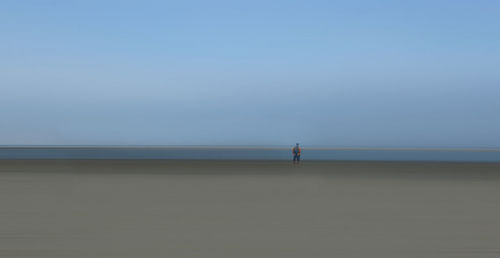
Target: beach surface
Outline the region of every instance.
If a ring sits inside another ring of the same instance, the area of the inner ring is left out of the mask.
[[[372,257],[500,257],[500,163],[452,163],[307,161],[296,167],[287,161],[201,161],[179,160],[0,160],[0,257],[210,257],[217,258],[232,257]]]

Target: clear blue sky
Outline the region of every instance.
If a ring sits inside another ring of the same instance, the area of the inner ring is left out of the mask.
[[[130,1],[2,0],[0,4],[0,144],[160,144],[285,145],[300,142],[304,145],[383,147],[500,147],[500,71],[500,1],[487,0],[351,1],[259,1]]]

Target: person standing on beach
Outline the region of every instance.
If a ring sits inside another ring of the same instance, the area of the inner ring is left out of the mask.
[[[301,148],[299,147],[299,143],[297,143],[295,147],[292,148],[293,159],[293,163],[300,163]]]

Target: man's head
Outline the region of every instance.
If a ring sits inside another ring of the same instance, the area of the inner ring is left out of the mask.
[[[299,143],[296,143],[296,146],[299,146]]]

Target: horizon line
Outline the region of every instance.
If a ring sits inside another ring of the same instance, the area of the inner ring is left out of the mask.
[[[0,145],[0,149],[35,149],[39,148],[58,149],[256,149],[279,150],[289,150],[293,145],[286,146],[282,145],[266,145],[268,146],[260,145]],[[500,152],[500,148],[496,147],[487,148],[469,147],[459,147],[455,148],[451,147],[330,147],[313,145],[309,147],[301,147],[305,150],[319,150],[360,151],[452,151],[475,152]]]

